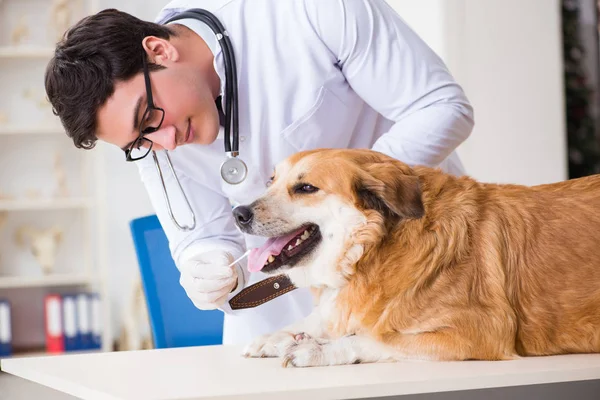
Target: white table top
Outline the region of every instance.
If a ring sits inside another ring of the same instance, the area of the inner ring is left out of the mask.
[[[434,362],[410,361],[390,363],[295,369],[282,368],[279,359],[246,359],[241,356],[241,348],[234,346],[196,347],[138,351],[6,359],[1,361],[1,370],[84,399],[102,400],[131,399],[274,399],[306,399],[357,398],[486,388],[596,379],[600,379],[600,355],[575,355],[529,358],[512,361],[484,362],[477,361],[461,362]]]

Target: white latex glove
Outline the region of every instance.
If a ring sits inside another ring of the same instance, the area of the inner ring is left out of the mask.
[[[231,292],[235,289],[238,282],[238,274],[236,264],[229,266],[234,260],[233,256],[229,253],[222,250],[217,250],[198,253],[191,248],[185,250],[180,259],[180,283],[193,303],[198,309],[205,310],[209,310],[218,308],[226,302]]]

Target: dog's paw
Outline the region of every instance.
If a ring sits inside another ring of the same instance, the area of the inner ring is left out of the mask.
[[[301,332],[294,335],[295,342],[298,343],[305,342],[313,340],[311,336],[304,332]]]
[[[307,340],[292,346],[291,346],[283,358],[282,365],[284,367],[310,367],[323,365],[324,357],[323,345],[314,340]]]
[[[306,367],[330,365],[335,364],[335,360],[331,359],[328,349],[329,339],[313,338],[305,334],[299,334],[297,337],[296,343],[291,345],[285,355],[284,355],[282,363],[283,367]]]
[[[253,358],[258,357],[262,358],[267,357],[280,357],[284,355],[289,347],[297,343],[296,337],[298,336],[299,340],[302,340],[301,334],[296,334],[289,332],[275,332],[277,333],[260,336],[244,349],[243,354],[244,357],[251,357]]]

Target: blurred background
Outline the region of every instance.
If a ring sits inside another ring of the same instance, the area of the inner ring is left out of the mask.
[[[121,150],[100,144],[91,151],[76,150],[62,130],[44,97],[43,74],[54,44],[65,29],[82,17],[105,8],[117,8],[152,21],[166,1],[148,0],[0,0],[0,211],[0,348],[12,356],[67,351],[55,342],[57,326],[46,318],[56,312],[88,316],[65,319],[66,331],[77,329],[81,323],[87,335],[87,349],[118,350],[152,347],[139,286],[139,270],[129,225],[130,220],[153,213],[134,164],[125,162]],[[483,181],[532,185],[553,182],[600,172],[600,141],[598,113],[599,80],[598,0],[387,0],[412,27],[442,57],[474,106],[476,124],[472,135],[458,150],[469,175]],[[11,345],[2,344],[8,336]],[[3,316],[11,321],[2,325]]]

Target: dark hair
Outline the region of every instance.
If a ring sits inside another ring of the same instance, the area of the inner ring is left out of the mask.
[[[53,109],[54,114],[59,116],[67,134],[78,148],[92,149],[97,141],[96,130],[97,111],[113,93],[116,81],[127,81],[142,71],[142,61],[143,53],[142,42],[145,36],[156,36],[167,40],[176,32],[165,26],[141,20],[129,14],[113,9],[107,9],[84,18],[67,31],[62,39],[57,45],[54,56],[50,61],[45,72],[45,90]],[[150,71],[163,68],[149,62]]]

